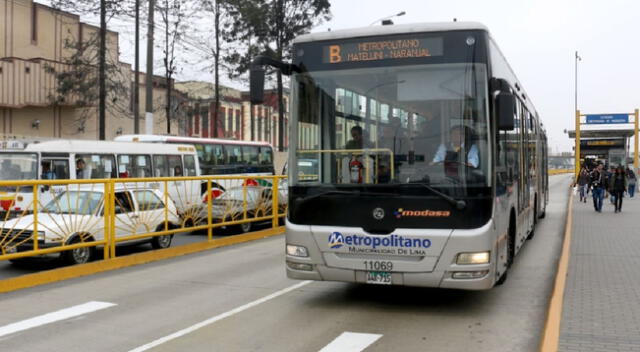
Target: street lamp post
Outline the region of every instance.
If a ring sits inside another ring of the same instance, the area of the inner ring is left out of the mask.
[[[575,51],[575,106],[574,111],[577,111],[578,109],[577,105],[578,93],[577,88],[578,90],[578,61],[580,61],[583,59],[578,55],[578,51]]]
[[[407,13],[404,11],[402,11],[398,13],[393,15],[384,17],[377,20],[371,23],[369,26],[371,26],[375,24],[384,20],[390,19],[394,17],[398,17],[403,16]]]
[[[575,145],[574,149],[575,155],[575,180],[577,180],[579,175],[580,169],[580,153],[581,155],[580,146],[580,113],[577,106],[577,102],[578,92],[577,94],[578,82],[577,73],[578,61],[581,61],[581,58],[578,54],[578,51],[575,52],[575,111]]]

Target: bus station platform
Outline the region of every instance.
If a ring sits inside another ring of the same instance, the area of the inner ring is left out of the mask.
[[[608,198],[604,199],[603,213],[594,212],[593,201],[590,196],[586,203],[579,202],[579,195],[574,195],[571,226],[569,263],[567,272],[559,334],[558,351],[640,351],[640,232],[638,218],[640,211],[640,199],[625,196],[621,213],[614,213],[614,207]]]

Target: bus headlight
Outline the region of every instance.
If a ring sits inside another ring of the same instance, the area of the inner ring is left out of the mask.
[[[456,264],[460,265],[481,264],[485,264],[489,263],[490,259],[490,254],[489,250],[484,252],[478,252],[462,253],[458,254],[457,261],[456,259]]]
[[[306,247],[294,245],[286,245],[286,251],[287,255],[299,257],[308,257],[308,252]]]

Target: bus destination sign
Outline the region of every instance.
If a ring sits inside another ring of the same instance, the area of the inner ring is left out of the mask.
[[[395,60],[426,57],[443,55],[443,39],[440,37],[430,38],[411,38],[373,41],[369,40],[360,42],[328,45],[323,47],[323,63],[329,63],[331,64],[366,61]]]

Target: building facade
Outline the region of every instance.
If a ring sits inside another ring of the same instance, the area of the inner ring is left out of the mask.
[[[97,76],[97,40],[100,28],[81,22],[79,16],[27,0],[1,0],[0,5],[0,135],[7,137],[67,138],[78,139],[97,139],[99,135],[98,124]],[[131,65],[119,61],[118,32],[107,31],[108,88],[106,123],[106,138],[111,139],[120,134],[133,133],[133,74]],[[166,83],[162,77],[154,77],[154,134],[167,132],[166,105]],[[186,133],[186,115],[180,113],[181,97],[177,92],[171,110],[176,114],[172,119],[171,128],[172,134]],[[141,74],[139,90],[140,94],[140,131],[144,131],[144,103],[145,99],[144,74]],[[67,86],[75,86],[79,89],[65,90]]]
[[[252,105],[249,100],[249,93],[221,85],[220,104],[220,112],[215,115],[215,95],[213,83],[190,81],[176,83],[175,88],[187,98],[187,132],[189,136],[209,138],[209,137],[222,138],[250,141],[266,141],[273,145],[275,149],[279,150],[279,134],[278,123],[279,119],[277,94],[276,90],[265,90],[265,104],[257,105]],[[288,148],[288,130],[289,112],[288,95],[285,90],[285,104],[283,144],[284,151]]]

